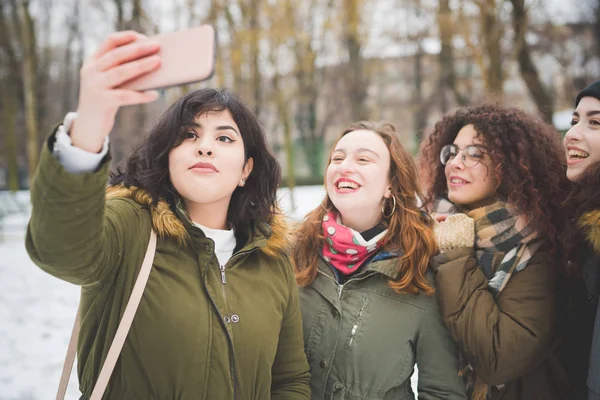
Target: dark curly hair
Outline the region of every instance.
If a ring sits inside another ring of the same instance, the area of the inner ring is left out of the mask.
[[[280,165],[268,149],[263,128],[254,114],[244,102],[232,93],[224,89],[211,89],[207,88],[192,92],[180,98],[164,112],[143,142],[122,164],[115,174],[111,174],[110,185],[122,184],[128,187],[132,186],[146,190],[152,197],[154,204],[161,198],[167,201],[173,209],[180,197],[169,179],[169,151],[183,142],[186,129],[193,125],[197,116],[207,113],[228,110],[240,130],[243,141],[246,161],[251,156],[254,161],[253,171],[249,176],[244,188],[236,187],[231,199],[227,215],[227,222],[238,232],[244,232],[252,224],[271,221],[277,209],[277,200],[276,193],[281,177]]]
[[[434,130],[421,147],[420,167],[425,178],[426,206],[430,206],[434,199],[440,197],[447,198],[448,192],[444,169],[439,159],[440,152],[443,146],[452,143],[461,129],[467,125],[473,125],[478,135],[488,149],[497,183],[495,196],[505,199],[523,212],[529,219],[542,238],[547,240],[555,253],[563,249],[564,242],[560,235],[565,226],[566,217],[563,211],[563,202],[569,183],[566,177],[566,162],[559,133],[543,121],[515,108],[506,108],[489,104],[476,107],[463,109],[446,116],[436,124]]]

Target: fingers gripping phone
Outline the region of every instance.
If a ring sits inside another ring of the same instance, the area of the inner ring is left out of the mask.
[[[160,49],[158,53],[161,59],[161,64],[158,69],[131,80],[119,87],[141,91],[145,90],[161,88],[206,80],[211,78],[214,72],[216,53],[216,35],[213,25],[203,25],[197,27],[159,35],[152,38],[160,43]]]

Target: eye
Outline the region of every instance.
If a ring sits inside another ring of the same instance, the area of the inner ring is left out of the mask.
[[[572,119],[570,123],[571,127],[572,126],[576,125],[579,121],[576,119]]]
[[[198,135],[193,131],[188,131],[184,134],[184,138],[187,139],[194,139],[198,138]]]
[[[338,156],[333,156],[332,158],[332,162],[339,162],[343,161],[344,158],[342,156],[336,155]]]
[[[236,141],[230,138],[231,137],[224,135],[222,135],[216,138],[218,139],[216,140],[227,143],[232,143]]]
[[[600,126],[600,121],[598,120],[592,119],[589,121],[590,125],[599,126]]]
[[[472,158],[479,159],[483,158],[483,154],[484,155],[482,151],[476,147],[469,147],[467,150],[467,155]]]
[[[365,157],[360,157],[358,161],[364,163],[365,163],[370,161],[371,160]]]

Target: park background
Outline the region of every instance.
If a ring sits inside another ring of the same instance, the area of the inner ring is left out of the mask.
[[[149,105],[122,108],[111,136],[112,163],[115,168],[142,139],[161,112],[179,96],[201,87],[226,87],[240,94],[262,120],[270,143],[284,170],[280,198],[284,212],[299,220],[323,198],[322,180],[329,145],[349,122],[362,119],[391,121],[397,128],[403,144],[416,156],[419,145],[442,115],[462,107],[489,102],[521,108],[554,125],[558,135],[568,130],[575,94],[600,76],[600,0],[314,0],[0,0],[0,400],[48,399],[53,397],[78,299],[77,288],[46,275],[32,264],[24,249],[23,239],[29,214],[29,181],[37,163],[41,146],[51,127],[77,106],[79,70],[83,62],[111,31],[129,29],[152,35],[207,23],[215,25],[219,42],[215,74],[209,81],[162,90],[158,101]],[[74,379],[69,389],[70,398],[78,398]],[[191,52],[195,43],[188,43]]]

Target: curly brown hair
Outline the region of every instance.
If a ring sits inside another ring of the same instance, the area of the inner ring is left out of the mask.
[[[556,251],[564,249],[564,242],[561,238],[561,233],[565,225],[566,217],[563,211],[563,202],[569,183],[566,177],[566,161],[559,133],[546,123],[518,109],[488,104],[459,110],[453,114],[448,115],[436,124],[434,130],[421,147],[420,167],[425,178],[424,182],[426,189],[425,205],[430,206],[434,199],[440,197],[447,197],[448,192],[444,169],[439,159],[440,152],[443,146],[452,143],[462,128],[467,125],[472,125],[489,151],[497,184],[496,189],[496,197],[504,199],[518,208],[527,216],[541,237],[548,241],[552,250]]]
[[[437,246],[434,239],[431,218],[419,209],[419,198],[422,198],[418,185],[418,173],[417,168],[411,156],[400,143],[393,125],[384,122],[380,123],[361,121],[350,125],[335,142],[330,152],[330,157],[338,141],[345,135],[356,130],[371,130],[382,138],[390,153],[390,167],[389,176],[392,194],[397,200],[397,206],[390,217],[384,219],[388,231],[384,238],[385,250],[392,251],[402,249],[403,253],[398,259],[399,279],[389,281],[389,286],[398,293],[416,293],[423,292],[431,296],[434,291],[428,282],[426,276],[429,260],[437,253]],[[310,285],[317,277],[319,257],[325,242],[322,232],[322,220],[327,210],[335,210],[333,203],[326,194],[320,206],[309,213],[294,235],[296,241],[292,253],[292,262],[295,268],[297,281],[300,286]]]

